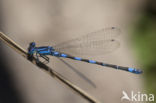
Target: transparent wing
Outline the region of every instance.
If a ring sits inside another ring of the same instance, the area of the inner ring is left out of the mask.
[[[55,50],[58,51],[73,55],[77,56],[82,55],[80,56],[85,55],[101,55],[111,52],[119,47],[120,43],[116,40],[116,38],[120,33],[120,29],[116,27],[110,27],[106,28],[99,30],[95,32],[90,33],[81,37],[64,42],[54,46]]]

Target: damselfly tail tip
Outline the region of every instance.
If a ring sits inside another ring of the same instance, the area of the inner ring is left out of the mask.
[[[142,74],[144,72],[142,70],[133,68],[128,68],[128,71],[132,73],[138,74]]]

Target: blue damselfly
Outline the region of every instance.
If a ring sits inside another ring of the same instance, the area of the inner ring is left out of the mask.
[[[113,51],[118,48],[120,43],[119,42],[116,38],[120,33],[120,29],[116,27],[109,27],[98,31],[90,33],[79,38],[73,39],[59,44],[54,46],[46,46],[36,47],[36,46],[35,42],[30,43],[28,50],[28,54],[30,59],[34,54],[37,58],[38,61],[40,56],[41,57],[47,61],[48,62],[49,62],[49,58],[46,56],[49,55],[57,57],[67,58],[79,61],[87,62],[88,63],[95,64],[108,67],[114,68],[120,70],[122,70],[137,74],[141,74],[143,72],[139,69],[137,69],[129,67],[125,67],[112,64],[110,64],[93,60],[81,58],[82,57],[73,56],[74,54],[77,55],[77,54],[82,55],[98,55],[107,53]]]

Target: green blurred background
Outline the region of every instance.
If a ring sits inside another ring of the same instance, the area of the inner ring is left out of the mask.
[[[136,53],[143,68],[144,72],[144,87],[148,93],[152,93],[156,95],[156,1],[154,0],[148,0],[148,2],[146,2],[146,5],[142,13],[139,18],[137,18],[136,22],[132,26],[132,34],[133,34],[131,38],[133,41],[133,43],[132,44],[136,51]],[[156,103],[156,101],[154,102]]]

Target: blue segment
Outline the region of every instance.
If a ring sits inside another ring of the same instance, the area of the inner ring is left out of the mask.
[[[36,48],[38,51],[43,50],[50,50],[51,47],[47,46],[44,46],[40,47],[36,47]]]
[[[141,74],[142,72],[142,70],[136,69],[134,69],[134,72],[137,74]]]
[[[128,68],[129,73],[130,72],[133,72],[134,70],[134,68]]]
[[[105,66],[107,64],[102,63],[102,66]]]
[[[79,61],[83,58],[78,57],[74,57],[75,60],[79,60]]]
[[[36,49],[34,49],[38,52],[37,53],[45,55],[50,55],[53,50],[53,48],[49,46],[43,46],[41,47],[36,47]]]
[[[67,57],[67,55],[65,54],[61,54],[61,57]]]
[[[94,64],[97,62],[93,60],[89,60],[88,62]]]
[[[37,51],[41,54],[50,54],[52,52],[48,51]]]
[[[60,53],[58,52],[54,52],[54,55],[58,55]]]
[[[141,70],[133,68],[128,68],[128,71],[136,74],[141,74],[143,72]]]

